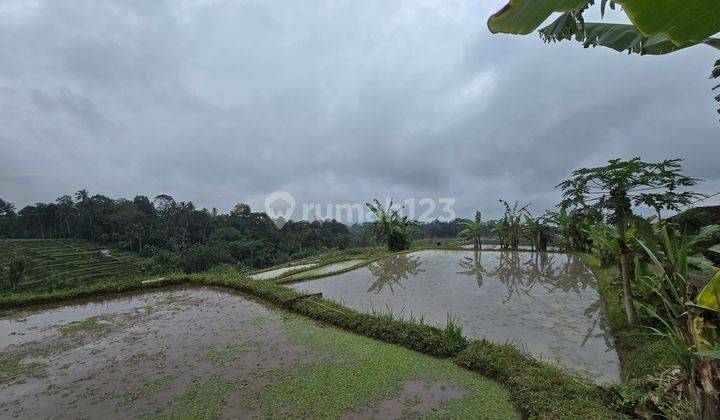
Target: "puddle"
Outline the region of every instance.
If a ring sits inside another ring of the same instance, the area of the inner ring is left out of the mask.
[[[422,318],[429,323],[444,327],[449,312],[463,326],[463,334],[471,338],[485,337],[496,342],[510,342],[525,348],[534,355],[600,382],[616,382],[619,378],[619,362],[609,330],[604,321],[603,306],[597,291],[594,277],[580,257],[570,254],[535,252],[497,251],[459,251],[426,250],[389,257],[346,273],[292,284],[293,288],[310,293],[322,292],[324,296],[358,310],[400,313],[405,317]]]
[[[286,277],[285,279],[290,279],[301,278],[312,275],[314,276],[319,275],[331,273],[343,270],[354,266],[360,264],[365,260],[353,259],[355,260],[348,260],[336,263],[329,264],[318,268],[305,271]]]
[[[251,279],[258,280],[267,280],[276,278],[288,272],[299,269],[309,268],[313,267],[317,265],[316,263],[311,263],[309,264],[305,264],[286,267],[276,269],[262,272],[254,274],[247,276]]]

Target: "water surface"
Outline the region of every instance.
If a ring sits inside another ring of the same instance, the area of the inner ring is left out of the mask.
[[[287,277],[287,279],[302,278],[308,276],[314,276],[331,273],[343,270],[357,265],[365,261],[364,260],[356,259],[352,259],[330,264],[324,266],[309,270],[294,274]]]
[[[247,276],[251,279],[258,280],[265,280],[277,278],[286,273],[295,270],[314,267],[318,264],[314,263],[311,263],[309,264],[304,264],[285,267],[280,268],[253,274]]]
[[[619,377],[619,363],[609,331],[604,322],[603,305],[597,292],[595,278],[579,256],[559,253],[503,251],[459,251],[426,250],[389,257],[346,273],[292,284],[295,289],[310,292],[322,292],[325,297],[339,301],[352,308],[364,311],[391,311],[418,318],[443,327],[449,313],[459,321],[465,335],[471,338],[485,337],[496,342],[512,342],[525,348],[534,355],[601,382],[616,381]]]

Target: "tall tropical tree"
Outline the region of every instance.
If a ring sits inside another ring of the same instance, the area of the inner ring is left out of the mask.
[[[633,206],[646,205],[659,213],[663,209],[676,210],[702,195],[694,192],[678,190],[696,185],[699,180],[681,175],[681,159],[673,159],[655,163],[644,162],[638,157],[625,161],[618,159],[610,160],[607,166],[580,169],[573,172],[573,177],[555,186],[562,189],[563,199],[560,205],[561,209],[576,208],[591,208],[608,213],[609,220],[616,228],[620,253],[619,258],[621,268],[625,308],[628,322],[635,323],[636,315],[633,303],[631,285],[633,257],[626,239],[626,232],[630,222],[634,216]]]
[[[73,236],[71,234],[70,221],[75,217],[75,212],[74,203],[72,199],[69,195],[64,195],[56,199],[57,211],[57,216],[60,222],[64,224],[66,232],[67,237]]]
[[[0,237],[6,236],[10,236],[13,230],[15,217],[16,217],[14,204],[6,201],[0,198]]]
[[[465,228],[458,234],[463,238],[472,242],[474,249],[482,249],[481,238],[482,232],[484,227],[484,223],[482,221],[481,212],[476,210],[474,220],[466,220],[461,222],[461,225]]]
[[[94,224],[96,213],[95,199],[89,195],[89,193],[85,188],[75,193],[76,203],[76,207],[78,208],[81,224],[85,225],[88,233],[91,240],[94,240]]]

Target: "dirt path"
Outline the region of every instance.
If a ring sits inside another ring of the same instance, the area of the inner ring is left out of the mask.
[[[109,300],[3,314],[0,318],[0,417],[41,418],[51,417],[78,418],[178,417],[191,418],[303,417],[388,418],[438,416],[445,417],[517,418],[506,391],[499,384],[450,363],[320,324],[285,312],[273,310],[244,297],[218,290],[191,288],[130,295]]]

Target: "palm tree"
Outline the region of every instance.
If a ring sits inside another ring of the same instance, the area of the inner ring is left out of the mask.
[[[481,211],[476,211],[474,220],[467,220],[460,222],[465,229],[458,233],[464,239],[472,241],[474,249],[482,249],[481,236],[484,225],[481,219]]]
[[[76,201],[76,205],[80,213],[80,219],[89,221],[89,229],[90,239],[93,240],[94,238],[94,227],[95,205],[94,199],[90,196],[88,191],[85,189],[83,189],[78,191],[75,195]]]

